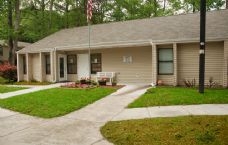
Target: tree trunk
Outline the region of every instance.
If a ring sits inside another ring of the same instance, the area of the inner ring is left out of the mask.
[[[195,1],[193,1],[192,4],[193,9],[192,10],[194,14],[196,10],[196,8],[195,4],[196,6]]]
[[[226,9],[228,9],[228,0],[226,0]]]
[[[14,29],[15,33],[14,42],[13,51],[12,58],[13,56],[12,60],[15,65],[16,65],[15,60],[16,60],[15,56],[16,57],[15,51],[16,53],[18,46],[18,35],[20,20],[20,0],[15,0],[15,18],[16,16]]]
[[[9,31],[8,36],[8,42],[9,52],[9,56],[8,60],[10,64],[14,64],[14,60],[13,47],[13,38],[12,33],[13,29],[13,25],[12,12],[13,12],[12,7],[12,1],[10,0],[7,1],[8,3],[7,2],[8,6],[8,27]]]
[[[157,0],[153,0],[154,10],[154,15],[155,17],[159,15],[157,13],[158,5]]]
[[[69,28],[69,20],[68,16],[69,10],[69,1],[67,0],[66,1],[65,13],[66,15],[66,28]]]
[[[165,12],[166,8],[166,0],[164,0],[163,7],[163,12]]]
[[[49,13],[49,30],[51,30],[52,24],[52,14],[53,10],[54,0],[50,0]]]
[[[44,18],[45,4],[44,0],[42,0],[41,3],[42,19],[42,23],[41,21],[42,27],[42,34],[44,37],[45,33],[44,35],[46,28],[45,30],[45,25],[44,20],[45,22]]]

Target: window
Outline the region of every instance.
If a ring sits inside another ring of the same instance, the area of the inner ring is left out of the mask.
[[[45,55],[45,62],[46,70],[46,74],[51,74],[50,61],[50,55]]]
[[[162,49],[158,49],[158,74],[161,75],[169,75],[173,74],[173,49],[171,48],[166,48]]]
[[[67,70],[68,74],[77,74],[77,59],[76,55],[68,55],[67,58]]]
[[[23,74],[27,74],[27,70],[26,66],[27,66],[26,60],[26,56],[24,55],[22,59],[23,59]]]
[[[3,56],[3,48],[0,44],[0,56]]]
[[[97,53],[95,54],[91,54],[91,74],[96,74],[97,72],[101,72],[102,70],[102,65],[101,61],[102,63],[101,57],[101,53]]]

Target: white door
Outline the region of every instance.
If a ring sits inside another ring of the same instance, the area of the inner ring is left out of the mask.
[[[58,67],[59,65],[58,69],[59,67],[58,71],[59,77],[59,81],[67,81],[67,59],[66,55],[60,54],[58,56]]]
[[[78,54],[77,57],[77,69],[78,79],[80,80],[82,78],[89,78],[89,73],[90,75],[89,70],[90,72],[89,56],[88,54]]]

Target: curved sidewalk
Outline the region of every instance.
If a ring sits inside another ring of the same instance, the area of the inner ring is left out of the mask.
[[[51,145],[109,145],[110,143],[106,141],[103,137],[100,132],[100,127],[110,120],[118,114],[123,111],[125,106],[130,103],[141,95],[146,91],[148,86],[131,85],[127,85],[116,92],[89,105],[81,109],[61,117],[49,119],[43,119],[22,114],[3,109],[0,108],[0,144],[3,145],[46,145],[44,144]]]
[[[49,119],[43,119],[22,114],[3,109],[0,108],[0,144],[3,145],[69,145],[110,145],[111,143],[107,142],[103,137],[100,132],[100,128],[108,121],[132,119],[138,119],[156,117],[165,117],[189,115],[228,115],[228,104],[214,105],[200,105],[178,106],[151,107],[145,108],[125,109],[125,107],[130,103],[136,99],[141,95],[146,92],[148,86],[137,86],[127,85],[116,92],[89,105],[77,111],[73,112],[61,117]]]
[[[65,83],[58,83],[54,84],[46,85],[36,86],[32,86],[32,87],[28,85],[15,85],[10,87],[29,87],[26,89],[21,90],[5,93],[0,93],[0,99],[3,99],[19,95],[30,93],[39,91],[48,89],[55,88],[59,87]]]

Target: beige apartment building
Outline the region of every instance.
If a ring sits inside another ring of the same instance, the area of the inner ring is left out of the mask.
[[[199,61],[199,39],[200,21],[199,12],[194,14],[160,17],[102,24],[91,26],[90,49],[90,56],[89,53],[89,32],[87,26],[62,30],[43,39],[17,52],[18,68],[18,81],[29,81],[33,80],[40,81],[56,82],[65,81],[75,81],[91,75],[94,80],[97,72],[115,72],[118,83],[156,83],[159,79],[166,85],[171,85],[175,86],[184,84],[184,80],[190,80],[195,79],[198,83]],[[206,70],[205,84],[206,86],[210,77],[221,86],[228,87],[228,10],[220,10],[218,11],[207,12],[206,25]]]

